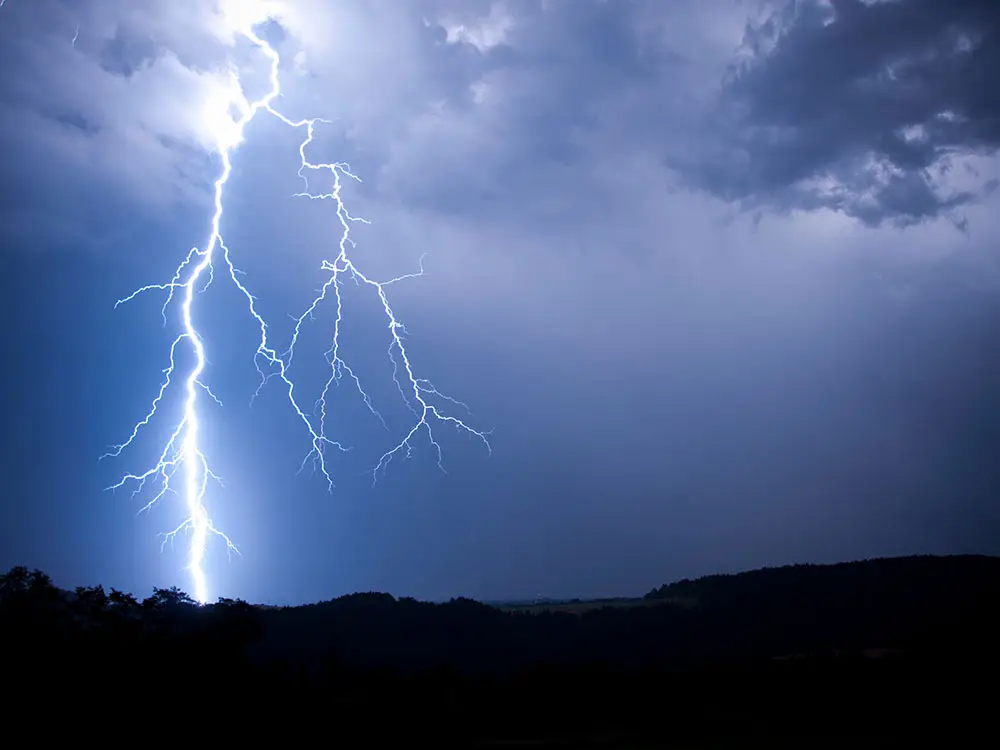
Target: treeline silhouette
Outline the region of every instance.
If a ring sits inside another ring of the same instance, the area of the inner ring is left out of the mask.
[[[307,606],[268,608],[228,599],[200,607],[178,588],[156,589],[146,600],[98,586],[61,591],[44,572],[15,568],[0,577],[0,630],[4,694],[62,710],[98,699],[105,708],[203,706],[213,721],[269,722],[292,714],[294,728],[339,721],[338,738],[357,730],[367,739],[427,735],[439,743],[521,737],[652,737],[677,741],[729,734],[744,736],[808,731],[815,735],[907,733],[946,728],[954,739],[993,711],[985,700],[1000,660],[1000,557],[957,556],[881,559],[827,566],[799,565],[670,583],[623,607],[602,606],[580,613],[504,610],[464,598],[436,605],[377,593],[355,594]]]

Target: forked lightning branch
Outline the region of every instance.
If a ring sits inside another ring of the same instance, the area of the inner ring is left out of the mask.
[[[344,162],[311,162],[309,154],[316,128],[327,122],[319,118],[296,120],[286,117],[272,105],[280,95],[280,56],[255,30],[256,26],[246,22],[239,31],[267,60],[270,69],[268,93],[252,102],[246,98],[234,74],[235,99],[240,116],[216,147],[223,167],[214,185],[214,208],[209,235],[203,248],[192,248],[168,281],[143,286],[115,304],[122,305],[145,293],[161,293],[165,298],[162,309],[164,325],[176,314],[181,328],[169,349],[164,377],[146,415],[136,423],[127,439],[104,456],[120,456],[160,414],[164,398],[173,388],[182,390],[182,407],[168,439],[152,466],[140,473],[128,473],[109,490],[132,486],[133,495],[148,498],[140,511],[147,510],[168,496],[181,498],[184,510],[182,522],[164,536],[164,545],[183,532],[189,535],[187,566],[196,600],[203,603],[210,598],[204,558],[210,538],[218,538],[231,553],[239,551],[231,539],[214,525],[209,510],[209,487],[222,486],[200,444],[203,400],[217,401],[204,377],[207,358],[204,340],[199,331],[198,298],[215,280],[219,272],[241,292],[260,335],[253,359],[261,378],[258,391],[270,381],[277,381],[286,393],[291,408],[301,422],[308,445],[302,466],[314,461],[330,490],[334,486],[327,455],[332,451],[345,451],[347,447],[326,436],[329,420],[327,397],[331,388],[346,376],[374,417],[385,423],[358,377],[341,355],[340,337],[343,314],[341,283],[351,280],[370,290],[383,308],[387,329],[388,355],[399,393],[415,419],[396,445],[382,455],[373,470],[373,482],[396,456],[409,455],[417,438],[426,435],[441,467],[442,454],[434,429],[442,424],[470,433],[491,449],[486,435],[444,409],[465,405],[443,394],[415,372],[404,343],[405,330],[391,307],[387,290],[393,283],[422,275],[424,269],[382,282],[368,277],[352,260],[351,226],[365,220],[351,215],[342,197],[344,181],[358,179]],[[226,187],[232,172],[232,160],[248,125],[258,115],[271,116],[302,134],[296,167],[304,188],[296,196],[330,203],[342,227],[335,257],[322,263],[326,278],[317,295],[297,319],[288,345],[282,349],[271,339],[268,323],[258,311],[255,297],[234,262],[234,251],[225,243],[222,232]],[[335,321],[331,344],[325,355],[330,373],[313,409],[306,413],[289,370],[303,325],[325,310]],[[333,180],[329,193],[312,192],[309,177],[324,172]],[[183,370],[176,365],[183,346],[192,354],[193,365]]]

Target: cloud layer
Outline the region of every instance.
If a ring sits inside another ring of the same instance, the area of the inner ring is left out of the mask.
[[[473,408],[476,427],[493,428],[494,458],[442,432],[447,476],[421,451],[372,489],[368,473],[390,436],[345,394],[337,423],[356,450],[335,467],[337,495],[296,471],[307,447],[277,392],[244,409],[257,381],[250,361],[254,332],[240,300],[217,282],[203,299],[214,386],[228,407],[206,421],[228,490],[212,501],[216,519],[249,551],[237,566],[218,565],[237,595],[288,601],[367,587],[424,595],[608,594],[643,590],[670,577],[758,564],[921,551],[981,550],[999,522],[992,499],[1000,487],[988,425],[995,422],[1000,225],[996,218],[996,98],[986,76],[997,45],[994,3],[916,0],[875,3],[544,0],[302,1],[266,4],[279,18],[260,30],[282,53],[283,113],[330,119],[317,132],[314,156],[348,161],[363,181],[345,192],[353,212],[373,222],[356,228],[358,262],[376,279],[413,271],[424,253],[427,276],[391,288],[420,373]],[[226,120],[235,69],[249,94],[261,90],[264,60],[236,33],[231,7],[202,2],[8,1],[0,13],[0,172],[5,319],[18,321],[8,345],[33,365],[7,371],[11,429],[20,436],[9,491],[35,500],[4,512],[0,549],[71,577],[81,559],[126,587],[176,581],[176,556],[162,563],[152,536],[174,518],[141,523],[97,494],[119,468],[93,464],[156,392],[170,331],[162,331],[157,298],[114,313],[114,300],[143,284],[166,279],[190,246],[204,241],[218,161],[211,148]],[[331,255],[338,227],[327,206],[295,199],[298,133],[262,117],[236,152],[224,232],[279,341],[321,281],[320,262]],[[357,295],[346,356],[371,379],[375,402],[393,425],[410,417],[393,389],[378,310]],[[55,419],[65,426],[64,473],[44,470]],[[303,355],[304,393],[325,362]],[[145,557],[135,567],[119,545],[124,534]],[[326,318],[308,333],[321,346]]]

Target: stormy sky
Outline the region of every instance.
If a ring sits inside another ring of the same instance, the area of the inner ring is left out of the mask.
[[[302,461],[310,445],[281,388],[269,383],[254,402],[256,331],[245,302],[221,274],[194,305],[209,357],[207,381],[224,406],[202,399],[205,449],[226,487],[212,486],[205,503],[243,554],[228,561],[223,545],[212,544],[207,565],[213,594],[290,604],[366,589],[427,598],[637,595],[674,578],[778,564],[918,553],[1000,552],[1000,221],[998,217],[1000,9],[992,0],[673,1],[651,0],[289,0],[243,4],[274,17],[259,30],[282,56],[280,109],[291,118],[324,117],[310,151],[317,159],[348,162],[361,181],[343,188],[351,212],[370,221],[352,228],[357,263],[374,279],[425,270],[425,276],[388,287],[417,374],[470,407],[449,410],[490,435],[491,456],[474,437],[437,424],[444,473],[424,435],[372,485],[372,469],[414,421],[392,380],[388,333],[376,298],[351,283],[344,285],[344,352],[387,422],[384,428],[347,383],[331,399],[332,429],[351,451],[330,456],[333,490]],[[175,424],[181,401],[172,396],[129,452],[97,461],[145,415],[163,377],[179,314],[154,292],[114,309],[136,287],[168,281],[190,248],[206,242],[234,71],[251,97],[265,91],[266,59],[239,35],[232,8],[194,0],[7,0],[0,12],[0,296],[4,325],[0,565],[42,567],[61,585],[101,583],[146,594],[152,585],[187,587],[183,536],[161,551],[159,536],[184,518],[175,495],[137,516],[149,495],[103,491],[126,473],[148,469]],[[339,225],[329,202],[296,199],[300,133],[262,114],[234,154],[222,232],[277,341],[284,341],[325,277],[319,265],[336,254]],[[326,307],[306,328],[293,375],[309,407],[323,383],[334,311]]]

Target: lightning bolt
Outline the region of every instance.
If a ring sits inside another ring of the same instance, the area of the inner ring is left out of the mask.
[[[237,74],[232,74],[239,116],[229,137],[216,144],[223,166],[214,186],[214,209],[209,236],[203,249],[192,248],[167,282],[142,286],[116,303],[116,308],[147,292],[166,293],[161,312],[165,326],[168,308],[179,299],[181,330],[171,345],[162,383],[145,416],[135,424],[128,438],[101,457],[119,457],[153,420],[178,376],[177,352],[184,345],[193,353],[194,363],[180,379],[183,396],[181,415],[153,466],[141,473],[126,473],[109,491],[131,484],[134,498],[151,485],[156,491],[139,512],[148,511],[168,494],[180,494],[186,511],[184,521],[163,536],[161,548],[183,531],[190,532],[186,569],[192,580],[195,600],[205,604],[209,598],[204,559],[209,538],[218,536],[231,554],[239,551],[232,541],[213,524],[205,502],[210,479],[221,485],[200,445],[200,397],[202,393],[221,405],[203,379],[207,360],[204,340],[199,332],[194,313],[196,297],[212,283],[218,266],[244,297],[261,336],[252,359],[261,379],[253,398],[274,378],[282,383],[289,403],[303,425],[310,445],[299,471],[312,461],[332,491],[334,484],[328,464],[329,450],[346,451],[351,449],[327,436],[327,395],[345,375],[351,380],[370,412],[386,425],[358,377],[340,354],[340,335],[343,312],[341,285],[347,279],[372,290],[383,308],[389,335],[388,353],[397,389],[416,420],[400,441],[382,455],[372,473],[373,483],[397,455],[410,456],[416,438],[424,432],[437,455],[437,464],[443,471],[442,452],[432,428],[435,423],[448,425],[480,439],[491,453],[487,433],[469,427],[463,420],[443,412],[442,401],[468,409],[463,403],[442,394],[428,381],[416,376],[404,343],[406,331],[390,305],[386,289],[393,284],[423,275],[423,257],[418,271],[380,282],[363,273],[349,255],[355,244],[350,235],[352,224],[369,222],[349,213],[341,195],[345,180],[361,181],[344,162],[316,163],[306,157],[318,124],[329,122],[320,118],[292,120],[271,106],[281,95],[279,53],[247,24],[239,31],[270,63],[269,90],[263,97],[250,102],[243,94]],[[232,172],[232,155],[243,139],[245,128],[260,112],[266,112],[289,127],[305,133],[298,150],[298,173],[304,188],[295,197],[332,202],[342,229],[335,257],[320,264],[327,277],[317,295],[296,319],[289,345],[280,352],[271,341],[267,322],[258,311],[255,297],[241,279],[243,272],[236,267],[222,234],[225,189]],[[289,373],[300,332],[326,302],[333,306],[334,330],[326,358],[330,373],[310,415],[303,409]],[[333,187],[326,194],[311,191],[309,176],[325,172],[333,178]]]

